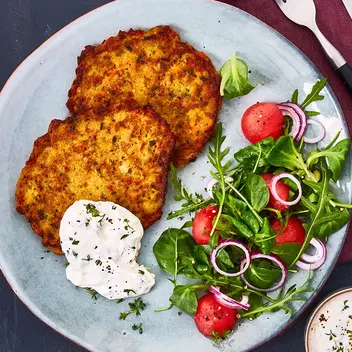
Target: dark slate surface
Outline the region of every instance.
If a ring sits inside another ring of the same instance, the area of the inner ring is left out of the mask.
[[[61,28],[79,16],[109,1],[97,0],[0,0],[0,89],[20,62],[45,40]],[[2,274],[0,274],[0,352],[58,352],[62,351],[73,352],[86,351],[57,333],[33,315],[13,293]],[[297,352],[304,351],[303,341],[305,324],[310,312],[319,301],[329,293],[335,290],[352,284],[352,263],[337,266],[318,298],[306,313],[287,331],[270,343],[256,350],[258,352]]]

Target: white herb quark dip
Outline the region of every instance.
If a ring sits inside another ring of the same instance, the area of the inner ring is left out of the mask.
[[[108,299],[114,299],[138,296],[149,292],[155,282],[155,275],[148,272],[146,268],[136,262],[144,232],[141,223],[137,217],[126,209],[112,202],[95,202],[87,200],[79,200],[70,206],[66,211],[62,219],[60,227],[60,237],[62,249],[69,263],[66,269],[66,277],[76,286],[93,289]]]
[[[306,335],[306,348],[307,352],[348,352],[352,351],[352,290],[344,290],[346,291],[339,292],[328,298],[316,311],[307,328]]]

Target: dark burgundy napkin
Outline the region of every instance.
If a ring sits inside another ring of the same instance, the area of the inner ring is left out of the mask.
[[[221,1],[237,7],[253,15],[269,25],[290,40],[308,56],[328,80],[342,107],[351,133],[352,133],[352,95],[343,84],[339,76],[331,67],[325,56],[323,51],[314,35],[309,30],[304,27],[296,25],[286,18],[276,4],[274,0],[223,0]],[[346,59],[351,66],[352,64],[352,20],[344,6],[342,0],[315,0],[317,11],[317,21],[320,28],[326,37],[333,43]],[[352,261],[352,226],[347,236],[347,239],[338,262]]]

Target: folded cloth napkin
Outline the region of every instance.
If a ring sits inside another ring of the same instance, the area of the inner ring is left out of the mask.
[[[327,78],[341,105],[345,115],[350,132],[352,133],[352,95],[343,84],[339,76],[331,67],[323,51],[314,35],[306,28],[295,24],[286,18],[276,4],[274,0],[222,0],[222,2],[228,3],[249,13],[261,20],[282,34],[292,42],[308,56],[318,68],[322,74]],[[324,34],[338,49],[346,59],[351,66],[352,64],[352,20],[344,6],[342,0],[314,0],[317,8],[317,21],[320,28]],[[352,226],[349,230],[345,244],[339,260],[341,262],[352,261]]]

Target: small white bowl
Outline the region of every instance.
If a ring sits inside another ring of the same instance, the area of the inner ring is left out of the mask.
[[[352,287],[348,287],[334,292],[326,298],[324,300],[313,312],[307,324],[305,332],[305,348],[306,352],[319,352],[352,351]]]

